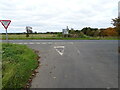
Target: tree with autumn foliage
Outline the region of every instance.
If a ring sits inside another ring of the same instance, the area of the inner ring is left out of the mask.
[[[100,34],[102,36],[118,36],[118,33],[116,29],[111,27],[110,27],[106,29],[101,31]]]
[[[117,30],[119,37],[120,35],[120,17],[114,19],[112,19],[112,23],[114,27],[115,26],[116,31]]]

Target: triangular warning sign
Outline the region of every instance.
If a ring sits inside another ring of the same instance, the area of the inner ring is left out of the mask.
[[[11,22],[11,20],[0,20],[0,21],[4,27],[6,30]]]

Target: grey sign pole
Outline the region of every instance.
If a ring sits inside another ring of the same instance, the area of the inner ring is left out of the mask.
[[[8,39],[7,28],[6,30],[6,40],[8,44]]]

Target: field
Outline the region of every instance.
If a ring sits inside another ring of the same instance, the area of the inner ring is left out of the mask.
[[[3,69],[2,74],[2,86],[3,90],[6,88],[21,88],[25,87],[26,84],[28,80],[33,72],[33,70],[37,68],[38,65],[37,56],[34,52],[34,51],[28,48],[28,47],[24,45],[10,44],[5,43],[3,44],[2,45],[2,71]]]
[[[26,34],[8,34],[9,41],[10,40],[33,40],[31,39],[36,40],[44,39],[47,40],[45,39],[49,40],[51,39],[55,40],[53,39],[58,40],[118,40],[118,37],[91,37],[87,36],[89,37],[84,37],[80,38],[79,36],[79,38],[67,37],[61,37],[57,35],[59,34],[30,34],[29,37],[26,37]],[[5,40],[6,39],[6,35],[0,35],[0,39]]]
[[[30,34],[29,37],[26,37],[26,34],[8,34],[8,38],[13,40],[16,39],[36,39],[49,38],[53,38],[57,37],[57,34]],[[0,39],[5,39],[6,37],[6,35],[1,35],[0,37],[3,37],[1,38]]]

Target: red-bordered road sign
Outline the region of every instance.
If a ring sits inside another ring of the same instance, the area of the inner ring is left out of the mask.
[[[11,22],[11,20],[0,20],[0,21],[4,27],[6,30]]]

